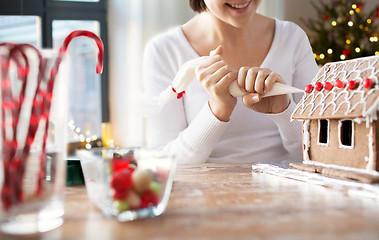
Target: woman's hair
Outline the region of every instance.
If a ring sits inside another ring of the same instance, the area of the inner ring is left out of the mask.
[[[207,10],[206,4],[205,4],[204,0],[189,0],[190,7],[191,7],[193,11],[200,13]]]

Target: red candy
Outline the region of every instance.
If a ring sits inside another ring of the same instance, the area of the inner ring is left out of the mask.
[[[366,78],[363,82],[363,87],[367,89],[371,88],[373,84],[372,80],[370,78]]]
[[[158,204],[159,202],[159,198],[152,190],[148,189],[148,191],[147,189],[143,195],[142,195],[141,199],[141,203],[140,208],[144,208],[154,206]]]
[[[340,80],[338,80],[340,79],[336,80],[335,86],[339,88],[343,88],[344,87],[344,83]]]
[[[323,87],[322,83],[321,82],[317,82],[315,85],[315,90],[317,91],[321,91]]]
[[[122,192],[127,190],[133,185],[132,178],[132,169],[130,168],[128,168],[121,171],[114,173],[111,179],[111,187],[117,192]]]
[[[113,199],[120,200],[126,199],[129,195],[129,190],[125,190],[121,191],[115,191],[113,195]]]
[[[129,168],[129,162],[124,160],[125,159],[112,159],[112,168],[114,173],[121,171],[124,169]]]
[[[310,83],[309,85],[306,86],[304,90],[307,94],[308,93],[312,91],[313,87]]]
[[[329,82],[325,82],[324,87],[325,90],[331,90],[333,87],[333,85]]]
[[[347,87],[351,90],[353,90],[357,85],[356,81],[352,80],[350,80],[349,82],[348,80]]]
[[[132,156],[122,156],[124,157],[117,158],[113,158],[111,162],[112,164],[112,169],[114,173],[122,170],[128,168],[130,168],[130,164],[138,165],[137,164],[136,159]],[[132,169],[134,169],[133,167]]]

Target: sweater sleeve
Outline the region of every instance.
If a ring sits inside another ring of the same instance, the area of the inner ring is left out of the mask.
[[[300,27],[297,26],[291,34],[296,40],[295,44],[296,48],[292,64],[293,71],[292,78],[292,85],[303,89],[307,84],[311,83],[317,73],[318,69],[307,35]],[[293,94],[291,102],[287,109],[281,113],[277,114],[268,114],[277,126],[283,142],[283,145],[289,154],[291,159],[295,159],[302,160],[302,146],[301,142],[302,134],[302,129],[301,122],[291,120],[291,116],[302,96],[301,94]]]
[[[219,121],[212,113],[208,104],[205,104],[195,118],[187,128],[179,133],[178,137],[171,141],[164,147],[164,151],[176,157],[181,164],[205,163],[212,152],[215,145],[222,135],[228,123]]]
[[[188,123],[185,112],[183,99],[175,99],[164,106],[159,113],[146,117],[146,144],[148,148],[159,149],[176,158],[179,164],[204,163],[208,158],[225,129],[228,123],[219,121],[212,113],[207,103],[204,105],[191,123]],[[178,51],[170,51],[170,49],[164,49],[165,43],[161,41],[159,42],[150,42],[145,49],[144,62],[144,93],[153,96],[157,96],[171,84],[180,65],[184,61]]]
[[[296,105],[292,100],[290,104],[285,111],[277,114],[268,114],[268,115],[278,127],[278,129],[282,139],[284,148],[286,149],[289,154],[289,159],[293,159],[300,160],[302,159],[302,147],[301,143],[302,133],[302,127],[300,121],[291,121],[291,117],[292,113],[295,109]]]

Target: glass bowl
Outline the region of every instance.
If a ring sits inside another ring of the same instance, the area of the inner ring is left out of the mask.
[[[135,148],[96,148],[89,150],[81,150],[77,152],[82,168],[87,191],[90,201],[102,211],[104,215],[111,217],[123,222],[130,221],[137,219],[160,216],[165,211],[169,198],[176,168],[176,162],[174,158],[168,157],[158,152],[151,151]]]

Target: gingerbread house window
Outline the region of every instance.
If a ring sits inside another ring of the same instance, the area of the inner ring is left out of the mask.
[[[323,145],[328,145],[329,139],[329,120],[325,120],[323,119],[318,121],[318,128],[319,132],[318,137],[318,144]]]
[[[339,121],[339,137],[340,147],[343,148],[348,148],[352,149],[354,144],[354,125],[352,120],[343,120]]]

